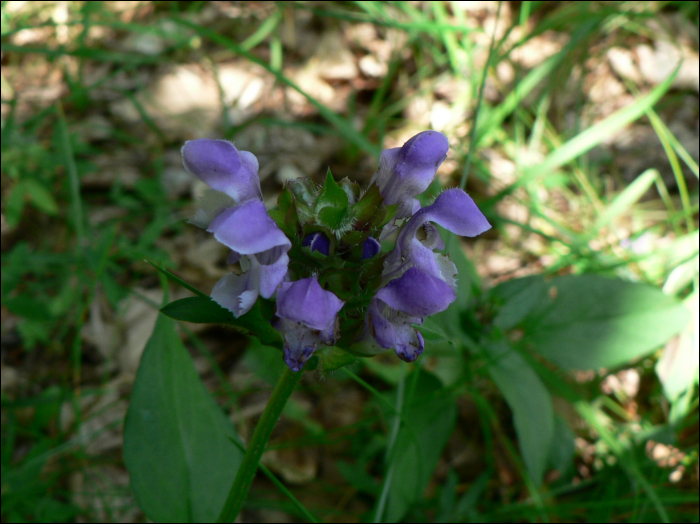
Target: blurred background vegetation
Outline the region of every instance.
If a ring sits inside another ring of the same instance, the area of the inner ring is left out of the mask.
[[[495,228],[463,246],[484,288],[522,276],[594,273],[650,283],[684,302],[692,312],[692,325],[653,354],[614,369],[554,374],[549,381],[561,432],[571,436],[537,488],[523,469],[509,409],[478,357],[458,355],[460,380],[455,380],[455,358],[427,352],[422,365],[449,384],[458,411],[422,496],[404,508],[405,521],[698,521],[698,4],[693,2],[37,2],[2,2],[2,522],[143,521],[122,461],[123,421],[140,355],[154,324],[164,292],[150,259],[206,292],[227,272],[223,245],[185,221],[204,188],[183,170],[179,151],[185,139],[225,137],[258,156],[265,202],[273,206],[284,181],[305,175],[321,180],[327,170],[366,183],[376,168],[377,153],[429,128],[448,135],[452,149],[437,175],[443,188],[463,181]],[[394,389],[405,369],[394,357],[366,360],[350,375],[306,376],[284,415],[263,461],[320,521],[368,521],[386,473],[388,429],[378,399]],[[244,439],[249,436],[282,364],[280,356],[225,328],[186,324],[181,333],[203,379]],[[303,520],[305,515],[274,484],[259,476],[243,516],[244,521],[273,522]],[[183,288],[171,287],[171,298],[188,296]]]

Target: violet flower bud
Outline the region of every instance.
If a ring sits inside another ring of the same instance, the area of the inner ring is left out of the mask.
[[[363,244],[362,259],[363,260],[371,258],[377,255],[381,250],[381,243],[373,237],[368,237]]]
[[[299,371],[317,348],[318,344],[333,345],[338,335],[338,322],[337,315],[345,303],[337,298],[332,292],[323,290],[316,276],[292,282],[286,282],[280,285],[277,294],[277,315],[280,320],[277,326],[285,334],[284,351],[284,361],[292,371]]]
[[[326,256],[330,255],[329,254],[330,246],[330,242],[327,236],[321,232],[316,232],[306,236],[302,241],[302,245],[310,248],[311,252],[317,251]]]

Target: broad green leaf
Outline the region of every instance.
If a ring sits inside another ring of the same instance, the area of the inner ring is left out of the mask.
[[[559,472],[559,479],[563,479],[570,480],[570,476],[573,472],[575,448],[575,435],[567,422],[561,415],[554,414],[554,426],[553,437],[549,452],[548,467]]]
[[[548,292],[540,303],[525,321],[525,335],[536,351],[565,369],[592,369],[615,367],[647,354],[660,346],[686,326],[690,316],[687,308],[654,286],[595,275],[568,275],[551,280],[548,284]]]
[[[223,308],[209,297],[188,297],[171,302],[161,308],[161,312],[170,317],[176,320],[185,321],[195,323],[228,323],[233,316],[231,312]]]
[[[243,360],[247,367],[253,371],[258,377],[273,386],[277,383],[286,365],[284,364],[282,351],[276,348],[262,344],[256,337],[249,337],[249,344],[244,356]]]
[[[382,520],[386,522],[397,522],[401,520],[412,505],[423,499],[423,493],[434,471],[438,460],[447,441],[453,430],[456,419],[457,411],[454,399],[435,376],[423,370],[418,370],[407,376],[405,381],[406,401],[401,410],[403,421],[386,471],[392,470],[387,506]],[[385,411],[388,427],[392,427],[396,416]],[[396,407],[396,392],[389,397],[390,404]],[[414,377],[414,373],[419,373],[419,377]],[[387,407],[382,403],[382,410]]]
[[[546,290],[545,282],[543,277],[539,275],[510,280],[500,284],[492,290],[493,296],[503,301],[503,304],[498,311],[493,321],[493,325],[503,330],[510,329],[514,327],[527,316],[533,308],[541,302],[544,297]]]
[[[228,440],[238,438],[231,424],[202,384],[190,356],[177,335],[174,321],[161,314],[144,351],[134,385],[130,406],[125,420],[124,439],[124,458],[138,503],[149,519],[158,522],[212,522],[218,517],[233,479],[242,459],[242,453]]]
[[[209,297],[202,296],[179,299],[168,304],[160,309],[164,314],[176,320],[198,323],[212,323],[225,324],[242,329],[246,333],[257,336],[263,344],[279,347],[282,345],[282,337],[271,325],[269,320],[263,313],[265,306],[262,300],[258,301],[249,312],[237,318],[229,311],[223,308]]]
[[[523,357],[504,340],[488,341],[482,347],[487,360],[487,370],[503,395],[511,410],[521,452],[528,471],[537,485],[541,484],[544,473],[550,459],[550,448],[554,433],[554,416],[551,397],[539,377]]]

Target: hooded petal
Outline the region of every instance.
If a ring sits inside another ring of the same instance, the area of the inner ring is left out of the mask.
[[[337,313],[342,309],[344,302],[337,298],[332,292],[323,290],[315,276],[293,282],[286,282],[281,284],[277,292],[277,316],[284,319],[302,323],[309,328],[326,332],[333,329]]]
[[[199,139],[186,142],[182,149],[183,163],[186,170],[204,182],[213,189],[220,191],[231,197],[238,204],[254,199],[261,200],[262,196],[258,174],[258,161],[252,153],[243,151],[238,151],[232,143],[225,140],[209,139]]]
[[[402,228],[397,238],[396,246],[403,252],[407,250],[419,229],[428,222],[433,222],[458,235],[472,237],[476,236],[491,228],[490,224],[471,198],[465,192],[458,188],[454,188],[445,191],[438,196],[434,203],[417,211]]]
[[[393,309],[407,314],[411,316],[422,318],[445,310],[456,298],[455,292],[450,285],[441,279],[415,267],[411,267],[400,277],[391,281],[377,292],[375,298],[380,299]]]
[[[251,254],[260,253],[279,246],[286,251],[291,247],[291,243],[274,221],[267,214],[264,204],[258,200],[251,200],[241,205],[225,210],[214,219],[209,226],[208,231],[214,233],[215,238],[220,242],[239,254]]]
[[[240,317],[249,311],[255,303],[259,294],[258,290],[259,272],[254,266],[250,270],[240,275],[237,275],[232,273],[225,276],[216,283],[211,294],[211,298],[221,306],[233,313],[236,318]]]
[[[383,151],[380,157],[380,165],[371,182],[377,183],[386,205],[399,204],[398,217],[409,216],[415,209],[414,197],[425,191],[435,177],[437,169],[446,157],[449,146],[447,139],[443,134],[435,131],[425,131],[414,136],[401,147]]]

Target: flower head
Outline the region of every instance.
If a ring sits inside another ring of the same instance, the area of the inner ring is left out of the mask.
[[[381,347],[394,349],[399,357],[407,361],[414,361],[424,349],[422,338],[409,324],[421,324],[423,318],[445,310],[456,298],[456,267],[446,256],[435,254],[432,249],[443,249],[444,244],[437,229],[431,222],[435,223],[454,233],[464,236],[476,236],[492,227],[468,195],[459,188],[444,191],[433,204],[417,211],[403,226],[398,235],[395,247],[385,260],[383,274],[384,286],[377,291],[368,311],[367,322],[368,330]],[[416,235],[422,227],[424,233],[422,241]]]

